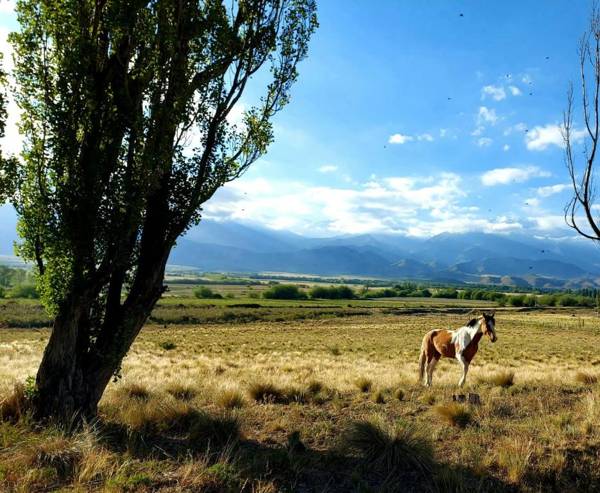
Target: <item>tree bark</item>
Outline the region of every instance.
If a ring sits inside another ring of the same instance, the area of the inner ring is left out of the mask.
[[[99,402],[112,377],[117,373],[123,360],[163,292],[164,272],[170,249],[163,247],[152,251],[155,268],[142,271],[134,284],[140,288],[133,290],[120,308],[102,328],[98,336],[91,341],[88,317],[93,298],[89,296],[72,296],[70,302],[61,309],[54,322],[52,333],[36,376],[36,391],[33,403],[34,415],[39,419],[52,419],[71,426],[94,418],[97,414]]]

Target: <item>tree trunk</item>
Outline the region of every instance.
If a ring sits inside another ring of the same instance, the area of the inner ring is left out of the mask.
[[[91,341],[88,317],[93,298],[84,296],[73,296],[56,317],[50,338],[37,374],[36,383],[37,390],[33,404],[35,416],[39,419],[53,419],[72,426],[96,416],[99,402],[110,380],[120,367],[121,363],[163,292],[162,284],[168,252],[167,249],[159,260],[159,266],[146,272],[144,279],[137,278],[142,288],[129,296],[109,325],[103,326],[101,332]]]

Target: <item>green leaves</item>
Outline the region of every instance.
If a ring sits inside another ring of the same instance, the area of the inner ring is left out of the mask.
[[[47,308],[55,314],[81,296],[88,300],[80,313],[92,341],[112,324],[122,321],[141,303],[147,304],[160,292],[165,262],[177,237],[201,217],[201,206],[225,183],[241,175],[267,149],[273,138],[271,118],[290,101],[290,90],[298,75],[296,66],[307,54],[308,42],[317,25],[315,0],[165,1],[129,0],[125,1],[19,0],[16,8],[21,29],[10,36],[15,52],[16,101],[23,113],[20,125],[25,141],[21,161],[2,161],[0,198],[9,197],[19,213],[20,255],[37,266],[40,291]],[[264,95],[252,107],[242,98],[252,78],[260,72]],[[242,125],[233,125],[227,118],[243,104],[244,110]],[[5,117],[3,97],[0,101],[0,122]]]

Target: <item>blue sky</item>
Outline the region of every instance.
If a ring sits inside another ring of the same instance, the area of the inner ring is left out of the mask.
[[[569,81],[578,82],[577,43],[587,24],[591,1],[489,1],[321,0],[319,6],[320,27],[311,43],[309,58],[300,65],[300,80],[293,89],[291,104],[275,118],[275,141],[268,153],[241,179],[223,188],[204,208],[205,217],[242,222],[318,236],[377,232],[429,236],[447,231],[523,232],[558,237],[571,234],[564,225],[561,209],[570,197],[559,128]],[[6,1],[0,0],[0,34],[14,28],[14,18]],[[239,113],[257,96],[255,83]]]

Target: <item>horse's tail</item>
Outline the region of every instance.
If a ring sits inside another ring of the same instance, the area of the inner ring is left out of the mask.
[[[427,353],[427,346],[429,337],[429,333],[424,336],[422,343],[420,355],[419,360],[419,382],[422,383],[424,378],[426,365]]]

